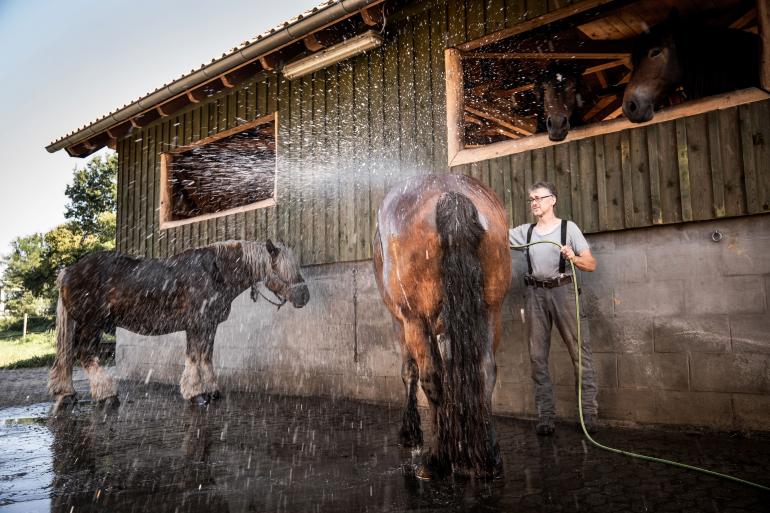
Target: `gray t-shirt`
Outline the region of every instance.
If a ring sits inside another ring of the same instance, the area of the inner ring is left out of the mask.
[[[528,248],[534,277],[541,280],[549,279],[559,276],[559,267],[560,251],[558,247],[552,244],[537,244]],[[583,234],[574,222],[568,220],[567,229],[567,245],[571,246],[577,255],[590,248]],[[526,236],[531,224],[523,224],[509,230],[509,245],[518,246],[526,244]],[[530,242],[549,240],[561,244],[561,222],[545,235],[539,235],[537,228],[533,229]],[[565,274],[570,274],[570,266],[566,265]]]

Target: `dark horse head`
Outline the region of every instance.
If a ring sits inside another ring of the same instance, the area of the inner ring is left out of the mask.
[[[277,297],[281,300],[281,305],[289,301],[296,309],[305,306],[309,299],[309,291],[306,283],[300,272],[299,264],[292,250],[287,246],[279,242],[274,243],[269,239],[263,244],[270,262],[264,261],[260,251],[251,252],[244,248],[244,257],[253,259],[254,268],[262,268],[261,278],[252,284],[251,297],[256,302],[259,293],[257,287],[260,280]],[[257,248],[258,244],[252,247]]]
[[[667,20],[638,37],[634,44],[632,56],[633,72],[625,91],[622,106],[624,115],[633,122],[639,123],[649,121],[653,117],[655,108],[680,85],[688,99],[711,95],[758,85],[758,72],[759,38],[755,35],[739,30],[705,26],[696,22],[682,20],[674,9]]]
[[[543,110],[543,116],[550,141],[563,141],[569,132],[571,119],[577,107],[583,105],[580,91],[582,83],[582,75],[580,70],[576,67],[568,64],[552,63],[544,71],[539,81],[536,85],[535,92],[542,104]]]

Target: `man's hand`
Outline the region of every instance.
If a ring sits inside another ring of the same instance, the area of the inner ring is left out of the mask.
[[[576,254],[571,246],[567,245],[561,246],[561,252],[565,259],[566,260],[571,262],[579,269],[586,272],[593,272],[596,267],[596,260],[588,249],[584,250],[580,255]]]

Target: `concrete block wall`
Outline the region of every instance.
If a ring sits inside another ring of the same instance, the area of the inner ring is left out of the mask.
[[[770,215],[763,215],[601,234],[588,237],[600,265],[595,273],[580,273],[584,314],[587,318],[598,373],[600,417],[615,421],[705,426],[720,429],[770,430]],[[379,297],[369,261],[310,267],[303,271],[311,292],[311,303],[298,311],[287,305],[279,311],[263,300],[253,304],[246,292],[234,301],[231,317],[218,328],[214,354],[215,366],[223,388],[305,395],[327,395],[397,403],[404,401],[400,372],[401,359],[393,337],[390,316]],[[497,355],[498,381],[492,403],[497,413],[525,416],[535,416],[529,359],[522,316],[524,257],[513,252],[515,275],[503,312],[503,343]],[[181,375],[184,358],[184,333],[144,338],[119,329],[117,349],[118,373],[124,378],[176,383]],[[576,396],[572,363],[557,331],[553,332],[550,363],[560,417],[575,418]],[[724,238],[716,244],[710,237],[718,229]]]

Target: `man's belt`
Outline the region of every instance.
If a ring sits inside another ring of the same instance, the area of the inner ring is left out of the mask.
[[[539,287],[544,288],[553,288],[572,283],[572,275],[565,275],[550,279],[544,280],[539,280],[529,275],[525,275],[524,278],[525,285],[530,286],[537,288]]]

